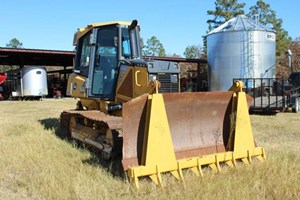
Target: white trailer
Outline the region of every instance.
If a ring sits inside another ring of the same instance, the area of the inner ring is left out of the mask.
[[[31,66],[29,67],[25,67],[21,69],[9,71],[7,72],[8,78],[7,83],[11,93],[11,98],[14,99],[35,99],[40,98],[40,99],[48,95],[47,78],[47,73],[45,67],[35,66]]]

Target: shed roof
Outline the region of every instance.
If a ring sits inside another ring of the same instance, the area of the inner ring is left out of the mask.
[[[17,65],[21,66],[28,65],[33,65],[56,66],[73,66],[73,60],[75,56],[75,52],[73,51],[48,50],[42,49],[37,49],[15,48],[8,48],[0,47],[0,65]]]

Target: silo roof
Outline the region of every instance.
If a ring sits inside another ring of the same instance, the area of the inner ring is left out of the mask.
[[[243,31],[261,31],[276,32],[274,29],[268,28],[265,26],[250,19],[244,15],[238,15],[238,16],[231,19],[226,22],[220,26],[215,29],[211,31],[206,35],[209,35],[215,33],[224,32]]]

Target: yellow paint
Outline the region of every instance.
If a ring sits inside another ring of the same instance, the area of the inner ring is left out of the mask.
[[[162,94],[153,94],[151,97],[149,94],[148,104],[149,106],[147,111],[148,115],[147,121],[149,125],[145,127],[145,132],[146,136],[144,142],[144,154],[142,157],[143,164],[147,166],[155,165],[158,163],[171,163],[176,164],[176,159],[175,155],[171,136],[165,108]],[[158,115],[156,111],[160,111]],[[163,152],[162,150],[163,147]]]
[[[249,150],[254,148],[255,146],[252,130],[251,126],[250,117],[248,113],[248,107],[246,98],[246,94],[244,92],[240,92],[237,95],[238,100],[237,98],[236,122],[235,126],[234,147],[234,151],[237,152],[241,152]]]
[[[84,98],[87,96],[85,86],[84,88],[84,84],[86,80],[86,78],[82,76],[75,73],[71,73],[69,79],[68,78],[67,91],[67,95],[70,95],[71,97]]]
[[[136,67],[134,68],[135,74],[134,79],[135,84],[134,85],[134,98],[142,95],[143,94],[147,93],[151,93],[151,88],[149,87],[148,80],[148,73],[147,68],[143,67]]]
[[[192,169],[193,172],[198,175],[200,174],[202,178],[203,176],[202,167],[209,165],[213,171],[220,172],[223,170],[220,166],[220,163],[224,163],[231,167],[235,167],[236,160],[241,160],[246,162],[244,163],[248,163],[248,159],[257,158],[260,160],[265,160],[265,152],[264,148],[260,147],[256,147],[250,151],[242,152],[231,152],[231,151],[199,157],[195,157],[177,160],[175,164],[173,163],[160,163],[156,165],[147,166],[143,166],[133,167],[128,169],[127,173],[130,179],[131,183],[135,185],[135,187],[139,188],[138,178],[148,176],[153,180],[152,176],[161,176],[161,173],[176,171],[181,171],[184,169]],[[162,186],[163,184],[156,181],[153,181],[158,185]],[[251,158],[248,156],[251,155]],[[159,167],[159,171],[157,170]]]
[[[84,28],[79,28],[77,32],[75,33],[74,38],[73,45],[75,46],[77,45],[77,41],[84,35],[93,29],[97,27],[100,27],[114,25],[123,25],[128,26],[132,23],[128,22],[119,21],[116,21],[112,22],[96,23],[89,24]]]

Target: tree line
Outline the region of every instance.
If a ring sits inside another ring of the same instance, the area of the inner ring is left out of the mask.
[[[261,24],[265,26],[271,26],[276,32],[276,57],[277,77],[282,77],[287,78],[288,74],[292,71],[300,71],[300,60],[297,56],[300,51],[300,38],[294,40],[289,36],[287,31],[283,28],[283,20],[277,17],[276,12],[271,8],[270,4],[266,3],[262,0],[258,0],[254,6],[250,6],[249,10],[246,14],[245,9],[246,3],[241,3],[237,0],[217,0],[214,2],[215,6],[215,10],[208,10],[207,13],[210,19],[207,20],[208,27],[207,28],[206,34],[213,30],[232,18],[238,15],[245,15],[252,20],[257,21]],[[207,47],[206,36],[203,36],[203,48],[199,45],[191,45],[187,46],[184,52],[184,56],[187,58],[206,58],[206,51]],[[143,48],[145,49],[144,53],[157,56],[166,56],[164,47],[157,38],[154,36],[147,40],[147,45]],[[292,68],[287,68],[288,59],[286,55],[288,50],[293,51],[292,62]],[[153,48],[154,45],[158,48]]]
[[[276,17],[276,11],[272,10],[270,4],[265,3],[263,0],[258,0],[255,5],[251,6],[248,13],[245,12],[244,8],[246,4],[245,3],[241,3],[237,0],[217,0],[214,2],[215,6],[215,10],[207,10],[207,15],[211,18],[207,20],[208,27],[207,28],[206,34],[221,25],[225,22],[232,18],[242,14],[246,15],[249,18],[254,20],[258,19],[262,25],[266,25],[271,24],[276,32],[276,55],[277,61],[281,59],[285,54],[288,48],[293,45],[293,42],[287,31],[283,27],[283,20]],[[143,47],[143,55],[148,56],[156,56],[163,57],[167,55],[164,47],[160,40],[155,36],[153,36],[148,39],[146,43]],[[207,46],[206,42],[206,38],[207,37],[203,36],[203,46],[196,44],[188,45],[185,49],[184,53],[184,57],[189,58],[197,58],[206,57],[206,50]],[[13,48],[20,48],[23,44],[18,39],[14,38],[5,46]],[[174,53],[167,56],[180,57],[180,55]]]
[[[259,23],[263,25],[272,25],[277,34],[276,43],[276,57],[281,58],[285,54],[287,49],[291,45],[292,41],[291,37],[289,37],[288,33],[283,27],[283,20],[277,17],[275,11],[271,9],[270,4],[265,3],[263,0],[258,0],[255,5],[251,6],[248,13],[245,12],[244,8],[246,4],[244,3],[239,3],[238,0],[217,0],[214,2],[215,6],[215,10],[208,10],[207,14],[212,18],[207,20],[208,27],[206,33],[207,33],[221,25],[232,18],[242,14],[253,20],[258,19]],[[186,47],[184,54],[185,57],[190,58],[197,58],[201,57],[206,56],[206,38],[207,37],[203,36],[203,48],[199,45],[191,45]],[[147,54],[149,49],[152,54],[160,55],[161,52],[164,52],[163,46],[157,38],[154,36],[148,40],[145,48]],[[150,43],[152,47],[153,46],[159,47],[163,49],[162,51],[153,51],[153,48],[148,49]],[[166,54],[162,54],[163,57]],[[155,40],[152,39],[155,38]]]
[[[207,20],[208,27],[207,28],[206,34],[221,25],[225,22],[232,18],[242,14],[253,20],[258,20],[259,23],[263,25],[271,25],[276,32],[276,56],[277,70],[280,76],[284,76],[290,71],[286,69],[286,53],[288,49],[295,53],[292,59],[292,64],[293,68],[289,70],[292,71],[296,71],[300,70],[300,63],[296,55],[297,52],[299,52],[300,44],[299,46],[300,40],[294,40],[289,36],[287,31],[283,27],[283,20],[276,16],[276,11],[272,10],[270,4],[265,3],[263,0],[258,0],[255,5],[251,6],[246,14],[245,9],[246,3],[241,3],[237,0],[217,0],[214,2],[215,6],[215,10],[208,10],[207,13],[210,19]],[[146,42],[143,47],[143,55],[148,56],[154,56],[163,57],[167,56],[176,57],[180,57],[182,56],[174,53],[167,55],[164,47],[160,40],[155,36],[151,36]],[[205,36],[203,36],[203,45],[196,44],[188,45],[185,49],[183,54],[185,58],[205,58],[207,45]],[[15,48],[20,48],[23,44],[18,39],[14,38],[5,46]]]

